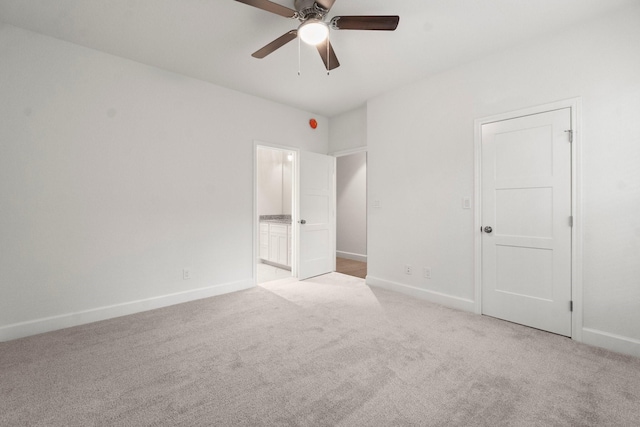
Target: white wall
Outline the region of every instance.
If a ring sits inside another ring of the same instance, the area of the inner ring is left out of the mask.
[[[251,286],[253,271],[253,171],[254,139],[322,153],[328,152],[328,119],[320,117],[317,131],[308,128],[309,113],[5,25],[0,28],[0,340]],[[182,280],[182,268],[191,268],[192,280]]]
[[[337,256],[360,261],[366,261],[367,204],[366,195],[367,189],[366,152],[359,152],[337,158],[336,179],[337,212],[336,216],[337,238],[336,244]]]
[[[329,143],[329,153],[339,153],[359,148],[366,147],[367,143],[367,105],[361,107],[330,118]]]
[[[272,149],[264,147],[258,147],[257,154],[257,211],[258,215],[291,215],[292,211],[292,162],[287,159],[287,152],[279,149]]]
[[[640,119],[640,7],[634,7],[566,31],[561,34],[488,57],[378,97],[368,103],[369,201],[380,200],[381,208],[369,210],[368,254],[370,283],[399,289],[454,306],[472,310],[474,297],[474,243],[473,210],[461,210],[461,198],[474,196],[474,119],[573,97],[582,97],[582,169],[583,173],[584,287],[584,341],[640,356]],[[433,277],[430,281],[419,274],[423,266],[431,266]],[[411,276],[403,275],[403,264],[411,264],[418,273]]]
[[[292,215],[293,205],[293,155],[289,161],[287,152],[282,152],[282,214],[288,215]]]
[[[258,215],[280,215],[285,214],[284,209],[285,185],[285,174],[283,157],[284,157],[283,151],[258,147],[257,154],[257,211]],[[291,214],[291,195],[286,198],[289,202],[289,208],[287,214]],[[289,183],[288,188],[288,192],[291,193],[291,187]],[[290,183],[290,170],[289,172],[289,181]]]
[[[283,194],[282,181],[282,152],[275,150],[267,149],[259,147],[257,150],[257,211],[258,215],[275,215],[282,214],[282,198]]]

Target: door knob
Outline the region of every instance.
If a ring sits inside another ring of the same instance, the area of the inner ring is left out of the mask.
[[[298,222],[303,225],[306,224],[306,220],[303,219],[299,221]]]
[[[488,226],[486,226],[485,225],[484,230],[487,233],[491,233],[492,231],[492,227]]]

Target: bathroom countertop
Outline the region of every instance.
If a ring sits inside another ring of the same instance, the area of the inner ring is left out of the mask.
[[[291,215],[260,215],[259,220],[261,221],[259,222],[264,222],[282,224],[291,224],[292,222]]]

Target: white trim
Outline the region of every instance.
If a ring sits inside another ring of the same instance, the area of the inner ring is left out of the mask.
[[[353,260],[363,262],[367,262],[367,255],[359,254],[336,250],[336,256],[341,258]]]
[[[181,292],[113,305],[86,310],[7,325],[0,328],[0,342],[11,340],[33,335],[71,327],[151,310],[196,300],[248,289],[254,287],[253,280],[243,280],[235,282]]]
[[[482,208],[481,204],[482,184],[481,175],[482,177],[481,134],[481,128],[484,122],[477,119],[474,123],[474,218],[474,295],[475,299],[474,310],[475,314],[482,314],[482,242],[480,229],[482,226]]]
[[[334,157],[341,157],[353,154],[355,154],[363,152],[368,152],[368,150],[367,146],[362,146],[364,147],[359,147],[348,149],[338,151],[329,153],[327,154]]]
[[[572,152],[572,213],[574,220],[572,235],[572,296],[573,304],[572,327],[572,340],[583,341],[583,289],[582,266],[582,197],[581,148],[582,144],[581,131],[581,117],[582,101],[580,97],[576,97],[547,104],[477,119],[474,122],[474,162],[475,166],[474,189],[475,208],[474,213],[474,291],[475,296],[474,311],[480,315],[482,311],[482,283],[481,222],[482,203],[481,162],[481,128],[484,124],[566,108],[570,108],[573,133]]]
[[[572,242],[572,296],[573,304],[572,327],[572,338],[579,342],[583,341],[583,250],[582,207],[582,98],[575,98],[571,104],[571,116],[573,133],[572,154],[572,213],[573,219]]]
[[[385,280],[367,275],[366,280],[366,284],[370,286],[398,292],[410,296],[448,307],[469,312],[474,312],[474,301],[467,299],[428,290],[396,282]]]
[[[582,333],[583,343],[586,344],[603,348],[613,351],[637,357],[640,357],[640,340],[613,334],[598,330],[587,328],[583,328]]]
[[[331,229],[332,247],[333,256],[332,257],[332,272],[336,272],[336,264],[337,242],[337,158],[334,156],[333,161],[332,194],[332,225]]]

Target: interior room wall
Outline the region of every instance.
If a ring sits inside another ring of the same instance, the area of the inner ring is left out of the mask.
[[[282,152],[282,214],[288,215],[292,215],[293,201],[293,156],[290,160],[287,156],[291,153],[286,152]]]
[[[292,168],[291,161],[287,159],[287,152],[277,149],[272,149],[264,147],[258,147],[257,154],[257,207],[258,215],[291,215],[292,209]]]
[[[366,152],[359,152],[336,158],[336,195],[337,201],[336,218],[337,238],[336,245],[338,257],[366,262],[367,249],[366,244],[367,220],[367,202],[366,195],[367,189]]]
[[[282,155],[280,151],[259,147],[257,151],[257,207],[258,215],[277,215],[282,214],[283,192]]]
[[[339,153],[367,146],[367,106],[365,105],[342,114],[331,117],[329,123],[330,128],[329,133],[329,153]]]
[[[3,24],[0,34],[0,341],[16,337],[253,286],[253,232],[254,140],[326,154],[328,149],[328,119],[314,114],[320,124],[315,131],[308,127],[309,113]],[[183,280],[184,268],[190,269],[191,279]]]
[[[640,355],[640,172],[640,48],[640,7],[632,7],[567,30],[562,33],[486,57],[380,96],[368,103],[367,135],[370,204],[379,201],[381,207],[369,209],[368,257],[369,261],[369,283],[405,291],[456,307],[473,310],[474,294],[474,211],[462,209],[462,198],[474,195],[474,119],[576,97],[582,97],[581,146],[574,147],[582,153],[583,299],[583,338],[585,342]],[[432,279],[426,279],[419,273],[424,266],[432,267]],[[404,264],[412,265],[418,273],[410,276],[403,273]]]

